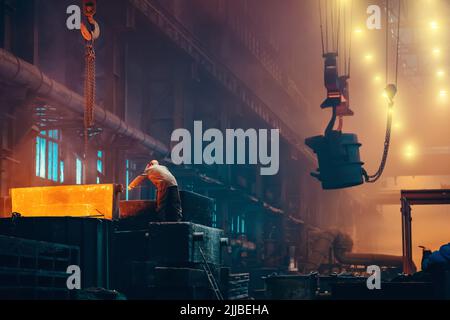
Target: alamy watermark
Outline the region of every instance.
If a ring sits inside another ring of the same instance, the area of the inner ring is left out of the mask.
[[[367,267],[367,274],[370,274],[366,282],[367,288],[370,290],[380,290],[381,288],[381,271],[380,267],[375,265],[372,265]]]
[[[67,7],[66,12],[69,16],[66,20],[66,25],[69,30],[80,30],[81,28],[81,10],[79,6],[77,5],[71,5]]]
[[[382,11],[379,5],[368,5],[366,12],[369,16],[366,21],[366,25],[369,30],[379,30],[382,28],[381,21],[381,13]],[[66,13],[68,16],[66,20],[66,25],[69,30],[80,30],[81,26],[81,8],[77,5],[71,5],[66,8]]]
[[[219,129],[211,128],[203,132],[202,121],[194,121],[193,137],[187,129],[182,128],[174,130],[171,136],[171,141],[178,143],[172,148],[171,155],[171,159],[173,163],[177,165],[186,164],[205,164],[209,165],[216,164],[238,165],[249,164],[254,165],[261,164],[260,175],[276,175],[279,170],[279,129],[248,129],[244,131],[243,129],[226,129],[224,134]],[[203,143],[208,143],[205,147]],[[268,147],[270,142],[270,152]]]
[[[370,5],[367,7],[367,11],[366,11],[369,16],[366,21],[366,25],[369,30],[379,30],[382,28],[381,21],[381,10],[380,6],[376,5]]]
[[[69,274],[69,275],[66,281],[66,285],[69,290],[75,290],[73,289],[80,290],[81,288],[81,270],[79,266],[77,265],[71,265],[67,267],[66,273]]]

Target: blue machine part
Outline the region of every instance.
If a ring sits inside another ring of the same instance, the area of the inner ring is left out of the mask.
[[[439,250],[434,252],[423,259],[422,264],[422,270],[426,271],[430,268],[437,265],[444,266],[450,266],[450,243],[447,244],[442,246],[441,246]]]

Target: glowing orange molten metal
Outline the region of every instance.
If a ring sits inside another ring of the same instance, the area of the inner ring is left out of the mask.
[[[17,188],[11,189],[12,207],[12,212],[17,212],[26,217],[95,217],[112,220],[113,216],[115,196],[114,198],[115,186],[112,184],[97,184],[95,185],[79,185],[61,186],[43,187]]]

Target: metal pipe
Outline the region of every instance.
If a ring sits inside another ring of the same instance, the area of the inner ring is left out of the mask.
[[[22,60],[3,49],[0,49],[0,79],[16,85],[22,86],[27,88],[38,96],[58,105],[65,107],[76,113],[80,114],[84,114],[84,100],[82,96],[69,89],[65,86],[53,80],[47,76],[35,66]],[[95,108],[95,123],[111,129],[114,133],[126,136],[139,142],[146,147],[162,154],[166,154],[170,151],[166,145],[150,136],[140,130],[130,126],[114,114],[96,105]]]
[[[312,267],[318,268],[327,258],[331,249],[332,249],[336,260],[341,264],[348,265],[358,265],[365,266],[374,265],[392,267],[397,267],[401,268],[403,264],[403,260],[402,256],[367,253],[355,253],[351,252],[353,247],[353,242],[350,236],[337,230],[328,230],[314,233],[311,234],[315,240],[309,257],[309,261]]]
[[[364,265],[362,266],[375,265],[382,266],[397,267],[401,268],[403,264],[402,256],[388,255],[382,254],[360,253],[350,253],[348,252],[341,255],[335,255],[336,259],[342,264],[355,265]]]

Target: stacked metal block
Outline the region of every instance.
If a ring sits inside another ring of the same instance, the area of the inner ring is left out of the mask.
[[[71,246],[75,246],[79,248],[80,257],[79,264],[82,272],[81,285],[83,289],[93,287],[109,289],[110,271],[111,238],[112,232],[112,221],[104,219],[71,217],[21,217],[16,219],[0,218],[0,234],[14,237],[18,237],[32,240],[43,241]]]
[[[215,209],[215,203],[214,199],[193,192],[187,191],[180,191],[180,196],[182,205],[183,215],[183,220],[206,226],[213,226],[213,217]]]
[[[214,271],[215,278],[219,279],[219,272],[221,264],[221,240],[224,231],[187,222],[172,223],[150,223],[147,230],[123,231],[116,232],[114,245],[115,251],[114,263],[115,269],[112,274],[117,281],[117,287],[126,294],[128,298],[149,299],[213,299],[211,287],[203,267],[205,262],[200,253],[201,248],[207,262]]]
[[[66,271],[70,265],[79,265],[79,248],[75,246],[70,246],[46,242],[36,241],[0,235],[0,299],[70,299],[70,293],[66,283],[69,275]]]

